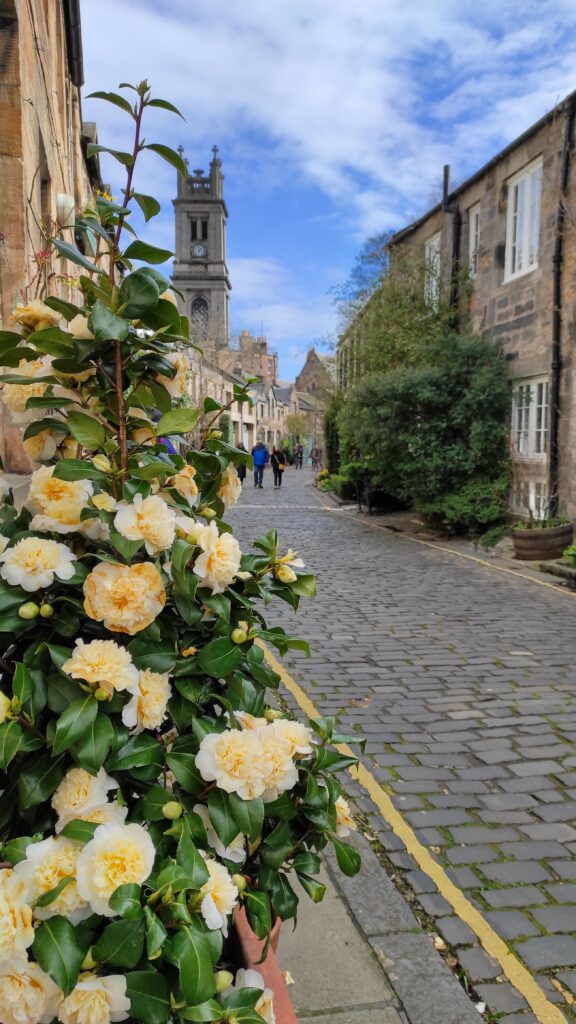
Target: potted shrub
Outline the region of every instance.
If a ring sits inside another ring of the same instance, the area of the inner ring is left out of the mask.
[[[173,255],[134,238],[126,247],[123,230],[134,199],[149,220],[161,208],[154,198],[134,193],[133,174],[139,152],[146,147],[186,174],[181,156],[162,144],[139,142],[143,115],[149,106],[179,112],[142,82],[121,94],[96,94],[127,112],[135,132],[129,151],[108,151],[128,170],[122,203],[101,195],[76,221],[76,230],[100,241],[93,261],[58,231],[45,239],[46,273],[33,279],[41,291],[14,309],[12,329],[0,333],[2,400],[24,432],[24,443],[35,465],[22,509],[15,506],[7,481],[0,478],[0,895],[6,924],[0,944],[0,1020],[22,1024],[58,1021],[218,1022],[235,1018],[249,1024],[274,1021],[265,979],[233,975],[232,914],[241,905],[265,955],[275,919],[295,918],[298,901],[294,876],[314,902],[323,897],[319,852],[331,842],[343,871],[352,875],[360,868],[356,849],[341,840],[352,823],[335,774],[355,761],[329,748],[341,740],[330,717],[302,725],[267,703],[267,689],[279,686],[280,678],[265,661],[264,643],[282,652],[308,645],[265,621],[260,608],[275,597],[294,607],[315,592],[315,581],[292,550],[282,551],[273,528],[245,554],[224,518],[242,490],[236,467],[251,457],[226,442],[216,424],[226,408],[209,399],[203,413],[182,404],[188,371],[189,321],[179,314],[168,279],[155,268]],[[44,284],[57,279],[51,263],[60,255],[78,265],[78,286],[66,299],[50,294]],[[250,401],[248,386],[234,386],[234,400]],[[184,439],[195,429],[201,433],[199,449]]]
[[[520,560],[535,561],[545,561],[559,558],[567,546],[571,544],[573,537],[573,525],[570,521],[557,517],[536,518],[531,512],[526,520],[516,523],[511,530],[511,534],[514,546],[515,557]]]

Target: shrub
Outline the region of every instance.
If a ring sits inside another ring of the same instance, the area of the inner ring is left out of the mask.
[[[338,424],[338,418],[340,410],[342,406],[342,398],[340,393],[335,394],[326,409],[324,417],[324,433],[327,467],[331,475],[339,472],[340,466],[340,440]]]
[[[330,477],[330,484],[331,488],[337,496],[344,500],[356,500],[356,487],[354,483],[341,474],[332,474]]]

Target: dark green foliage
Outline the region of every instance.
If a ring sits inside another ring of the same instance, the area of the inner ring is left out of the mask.
[[[510,393],[501,350],[482,337],[449,335],[432,341],[427,349],[427,364],[369,374],[350,392],[340,418],[340,425],[349,450],[354,450],[369,466],[373,483],[397,498],[434,517],[435,521],[452,531],[482,532],[501,518],[504,512],[508,479],[508,425]]]
[[[341,393],[337,393],[331,400],[326,409],[324,417],[324,433],[326,457],[326,463],[330,474],[337,474],[340,467],[340,440],[338,426],[338,416],[342,406],[342,397]]]

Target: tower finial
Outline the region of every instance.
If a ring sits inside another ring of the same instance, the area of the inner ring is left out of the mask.
[[[183,157],[184,152],[184,148],[182,144],[180,144],[178,148],[178,152],[181,157]]]
[[[218,155],[219,151],[219,147],[216,145],[215,144],[212,148],[212,151],[214,155],[214,159],[216,159]]]

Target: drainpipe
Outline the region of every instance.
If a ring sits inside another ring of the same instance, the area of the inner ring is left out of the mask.
[[[450,324],[453,330],[457,332],[459,325],[459,287],[461,219],[460,209],[457,201],[449,203],[450,181],[450,165],[444,165],[443,172],[443,195],[442,204],[444,211],[450,214],[452,218],[452,244],[450,278],[450,301],[451,313]]]
[[[559,442],[560,410],[560,394],[562,363],[561,354],[562,306],[562,267],[564,251],[564,229],[566,210],[566,196],[569,178],[572,136],[576,109],[576,92],[569,99],[567,107],[561,169],[561,181],[556,220],[554,251],[552,261],[553,301],[552,316],[552,351],[551,374],[550,417],[549,495],[549,514],[552,518],[558,514],[559,502],[558,494],[560,449]]]

